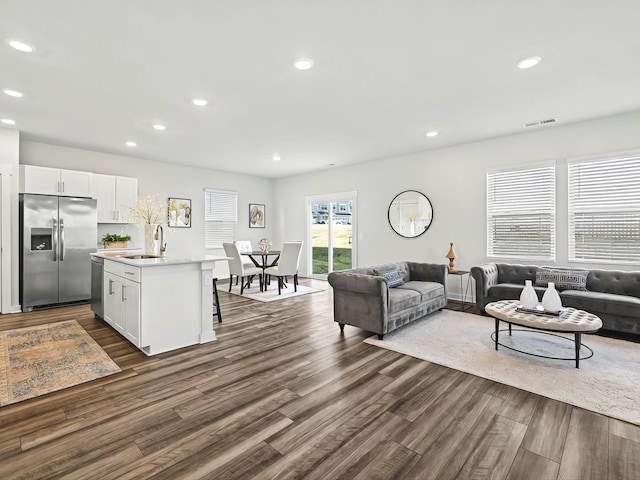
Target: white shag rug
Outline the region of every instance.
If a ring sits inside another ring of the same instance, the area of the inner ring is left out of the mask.
[[[297,292],[295,292],[292,283],[288,284],[287,288],[283,288],[281,295],[278,295],[278,289],[277,280],[273,281],[266,292],[260,292],[259,282],[255,280],[249,289],[245,288],[242,295],[240,295],[240,285],[233,285],[230,293],[247,298],[263,302],[269,302],[283,300],[298,296],[309,294],[322,291],[318,289],[302,285],[298,285]],[[228,284],[225,289],[224,284],[218,287],[220,290],[228,292]]]
[[[520,350],[573,359],[569,360],[551,360],[516,352],[500,346],[497,352],[491,337],[495,327],[493,318],[447,310],[443,310],[388,334],[381,341],[375,336],[365,339],[366,343],[381,347],[525,390],[628,422],[640,425],[640,344],[596,335],[582,335],[582,342],[594,351],[593,357],[580,361],[580,369],[575,369],[573,335],[565,335],[561,338],[514,326],[511,338],[507,332],[500,332],[499,341]],[[507,324],[501,322],[500,329],[507,329]],[[582,348],[581,357],[590,353]]]

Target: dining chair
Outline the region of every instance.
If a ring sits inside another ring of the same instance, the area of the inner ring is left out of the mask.
[[[250,240],[236,240],[232,243],[236,244],[241,254],[247,252],[252,252],[253,248],[252,244]],[[255,264],[249,259],[245,256],[241,256],[243,264],[245,268],[250,268],[255,267]],[[236,279],[236,286],[238,282],[238,279]]]
[[[303,243],[302,241],[294,241],[290,242],[284,242],[278,263],[278,265],[266,268],[264,272],[266,276],[274,276],[278,278],[278,293],[280,296],[284,282],[284,278],[289,275],[293,276],[294,290],[297,293],[299,260]],[[266,282],[263,282],[265,292],[267,287]]]
[[[262,269],[253,266],[249,267],[245,267],[243,264],[238,246],[233,243],[222,243],[227,257],[232,257],[228,259],[229,271],[229,290],[231,292],[233,276],[236,275],[240,280],[241,287],[240,294],[242,294],[245,287],[245,277],[247,278],[246,287],[249,288],[253,277],[258,275],[260,280],[260,289],[262,292],[263,284]]]
[[[233,243],[237,245],[240,252],[241,253],[254,251],[250,240],[235,240]]]

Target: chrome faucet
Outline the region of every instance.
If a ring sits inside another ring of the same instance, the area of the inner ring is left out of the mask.
[[[165,256],[166,249],[167,245],[164,241],[164,236],[163,229],[162,225],[158,224],[156,227],[155,237],[155,240],[160,240],[160,245],[159,252],[161,256]]]

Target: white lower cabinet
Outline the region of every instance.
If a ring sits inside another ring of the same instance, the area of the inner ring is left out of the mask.
[[[140,347],[140,334],[141,330],[140,321],[140,273],[139,268],[128,266],[115,262],[105,261],[103,286],[104,320],[136,346]]]
[[[102,256],[104,260],[103,294],[104,320],[146,355],[153,355],[215,340],[214,321],[217,326],[217,319],[213,314],[212,275],[215,262],[206,258],[192,260],[183,258],[123,259]]]
[[[141,346],[140,339],[141,328],[140,305],[141,294],[140,283],[129,280],[127,280],[125,284],[125,302],[126,317],[124,327],[124,334],[126,338],[136,346]]]

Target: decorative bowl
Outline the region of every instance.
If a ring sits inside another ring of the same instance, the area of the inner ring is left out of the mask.
[[[262,238],[258,243],[260,249],[263,253],[267,253],[272,245],[272,242],[267,238]]]

